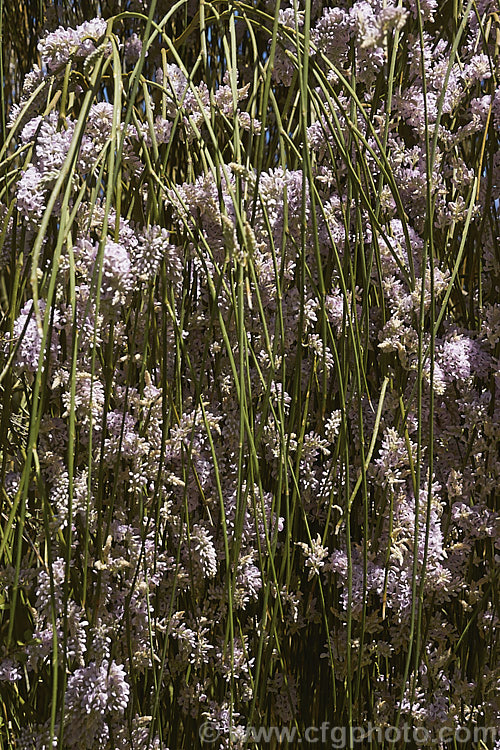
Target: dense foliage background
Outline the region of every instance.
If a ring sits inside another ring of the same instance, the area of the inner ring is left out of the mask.
[[[498,620],[500,372],[499,235],[499,68],[500,10],[496,1],[366,0],[286,2],[11,3],[2,1],[2,147],[0,155],[1,458],[0,617],[0,746],[7,748],[164,748],[278,746],[278,734],[259,740],[250,727],[287,728],[290,748],[310,738],[308,727],[375,728],[370,747],[499,748],[496,729],[500,725]],[[326,746],[357,747],[360,735],[344,735]]]

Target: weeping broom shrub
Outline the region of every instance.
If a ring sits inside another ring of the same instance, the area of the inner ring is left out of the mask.
[[[39,58],[12,108],[1,158],[2,408],[0,430],[2,476],[0,722],[1,747],[121,748],[276,747],[279,735],[257,736],[250,727],[286,727],[289,748],[311,738],[308,727],[374,727],[371,747],[407,746],[398,734],[404,726],[419,746],[459,747],[455,729],[485,729],[473,747],[493,747],[500,710],[498,695],[499,411],[497,400],[500,331],[498,223],[498,15],[495,3],[370,2],[322,3],[180,3],[108,10],[45,34],[39,44]],[[338,739],[336,747],[359,747],[359,734]]]

